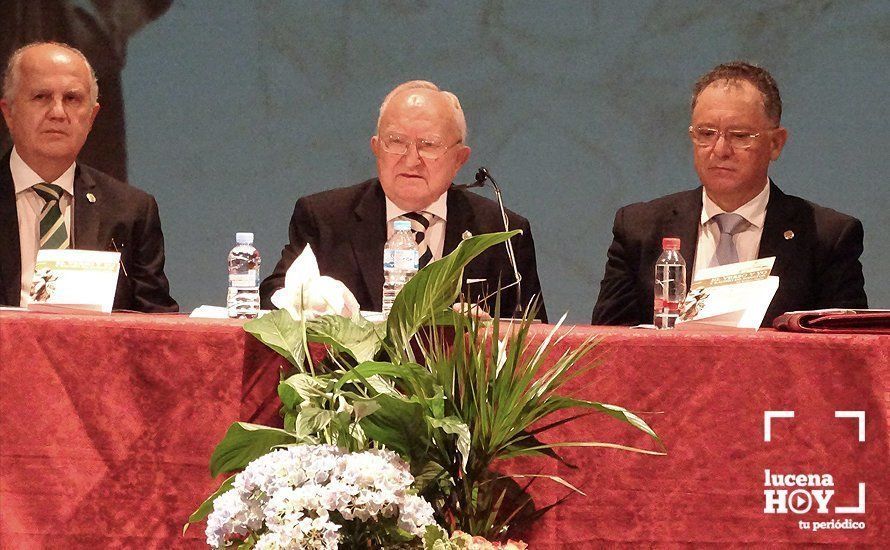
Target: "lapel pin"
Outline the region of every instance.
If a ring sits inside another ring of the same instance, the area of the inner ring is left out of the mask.
[[[96,202],[96,198],[94,194],[88,192],[86,195],[87,200],[91,203],[95,203]]]
[[[467,230],[462,233],[461,238],[462,240],[466,240],[472,237],[473,236],[471,232],[468,230]]]
[[[795,236],[794,232],[791,230],[787,230],[784,232],[784,236],[785,240],[790,240],[794,238]]]

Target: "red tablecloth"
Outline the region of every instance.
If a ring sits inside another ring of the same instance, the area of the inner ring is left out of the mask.
[[[890,378],[890,337],[801,335],[763,331],[755,335],[658,333],[579,326],[562,344],[570,348],[592,333],[604,334],[601,366],[572,385],[581,397],[620,404],[640,413],[665,441],[668,456],[652,457],[606,449],[563,450],[568,466],[540,459],[504,464],[504,470],[522,473],[557,473],[588,494],[572,496],[521,533],[536,548],[586,548],[605,544],[714,543],[874,543],[887,539]],[[0,548],[81,547],[201,548],[202,527],[193,527],[183,539],[178,535],[188,515],[215,486],[206,469],[211,450],[233,420],[269,422],[276,414],[274,390],[282,360],[242,331],[239,322],[191,320],[173,316],[79,316],[28,314],[2,311],[0,323]],[[826,512],[764,514],[764,471],[776,474],[831,474],[834,486],[805,488],[835,490]],[[544,440],[597,440],[654,448],[651,442],[614,420],[592,414],[547,433]],[[539,481],[530,487],[540,508],[567,492],[561,486]],[[847,521],[865,522],[865,529],[801,529],[799,522]],[[795,417],[773,420],[771,442],[763,442],[765,410],[794,411]],[[835,514],[835,506],[856,506],[859,483],[865,483],[865,514]],[[858,442],[857,418],[834,418],[837,411],[865,411],[865,442]]]
[[[586,548],[606,545],[797,544],[847,543],[874,544],[889,540],[887,515],[890,486],[889,474],[890,336],[788,334],[770,330],[752,334],[696,334],[579,326],[565,344],[568,348],[592,333],[603,334],[602,365],[577,382],[579,397],[618,404],[639,412],[664,440],[668,456],[655,457],[608,449],[572,449],[561,452],[571,466],[541,460],[527,461],[504,468],[515,473],[547,473],[560,475],[588,495],[572,496],[522,533],[534,548]],[[602,441],[654,448],[643,436],[611,419],[596,415],[557,427],[542,438],[548,441]],[[764,513],[767,490],[799,490],[835,490],[824,513],[818,513],[811,495],[793,494],[790,506],[808,513]],[[765,487],[765,471],[775,474],[831,474],[833,487]],[[552,483],[536,481],[531,489],[538,507],[551,503],[568,490]],[[764,442],[764,411],[794,411],[794,417],[771,420],[771,441]],[[834,508],[857,506],[859,483],[865,483],[865,514],[837,514]],[[858,419],[835,416],[835,411],[865,411],[864,443],[858,440]],[[849,520],[846,528],[812,530],[816,523]],[[853,529],[852,522],[863,522],[865,529]]]
[[[0,316],[0,548],[200,548],[203,526],[192,526],[184,540],[179,534],[189,515],[219,484],[209,476],[209,454],[234,420],[271,420],[278,406],[274,399],[280,361],[234,321],[200,321],[178,316],[142,316],[138,315],[80,316],[2,312]]]

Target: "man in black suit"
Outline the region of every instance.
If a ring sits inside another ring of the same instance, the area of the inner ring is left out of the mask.
[[[414,218],[415,227],[425,234],[421,248],[421,262],[438,259],[452,251],[464,236],[504,230],[501,215],[496,203],[473,193],[452,187],[452,180],[471,154],[465,143],[466,122],[457,97],[426,81],[411,81],[394,88],[381,105],[376,133],[369,143],[376,158],[378,177],[354,186],[332,190],[301,198],[297,201],[289,228],[289,240],[273,273],[261,283],[260,291],[263,308],[271,307],[271,295],[283,285],[287,269],[308,243],[316,255],[321,273],[340,280],[350,289],[363,309],[380,311],[382,306],[383,266],[383,249],[395,219]],[[511,287],[501,293],[501,313],[511,316],[518,305],[525,307],[534,295],[539,297],[538,318],[547,321],[536,268],[534,244],[528,220],[508,211],[510,229],[523,229],[523,234],[512,239],[521,278],[521,303]],[[486,295],[513,282],[515,278],[503,245],[489,249],[468,265],[464,274],[464,281],[482,280],[464,287],[465,296],[472,302],[487,297],[487,305],[493,308],[494,298]]]
[[[778,159],[787,138],[787,130],[780,126],[781,101],[777,85],[767,70],[741,61],[719,65],[700,78],[693,89],[691,135],[696,171],[703,187],[620,208],[616,215],[605,273],[592,317],[592,324],[630,325],[653,322],[654,265],[661,252],[662,237],[680,237],[681,253],[687,262],[687,285],[698,270],[716,265],[776,256],[772,274],[780,278],[779,288],[763,319],[765,327],[785,311],[834,307],[867,308],[862,267],[859,258],[863,250],[863,228],[860,220],[782,192],[768,177],[768,164]]]
[[[122,264],[113,308],[148,312],[176,312],[179,305],[169,296],[169,286],[164,271],[164,248],[157,205],[153,197],[107,175],[75,162],[99,110],[97,81],[91,67],[81,52],[66,45],[54,43],[34,43],[17,51],[11,56],[4,76],[1,109],[15,147],[0,161],[0,234],[6,236],[6,246],[0,248],[0,304],[16,306],[27,304],[31,278],[38,249],[49,247],[120,251]],[[41,222],[52,209],[58,213],[52,228],[41,228]],[[51,190],[54,196],[47,195],[45,189]]]

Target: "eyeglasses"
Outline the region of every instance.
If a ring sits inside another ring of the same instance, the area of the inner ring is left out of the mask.
[[[689,126],[688,130],[692,140],[698,147],[709,148],[714,146],[722,135],[726,143],[733,149],[747,149],[753,146],[759,136],[764,133],[772,131],[774,129],[769,129],[756,132],[752,132],[744,130],[733,130],[733,129],[722,131],[714,128],[699,126]]]
[[[390,133],[380,137],[384,150],[390,153],[398,155],[406,155],[412,142],[414,143],[419,156],[425,159],[431,160],[435,160],[441,157],[451,148],[461,143],[460,140],[449,146],[436,139],[419,138],[414,140],[402,134]]]

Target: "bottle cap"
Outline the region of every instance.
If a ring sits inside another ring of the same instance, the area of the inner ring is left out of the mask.
[[[393,227],[395,231],[404,230],[411,230],[411,222],[406,220],[397,220],[393,222]]]
[[[253,243],[254,238],[254,234],[251,232],[236,232],[236,243],[240,245],[249,245]]]
[[[665,237],[662,241],[663,250],[680,250],[681,242],[680,238],[672,237]]]

